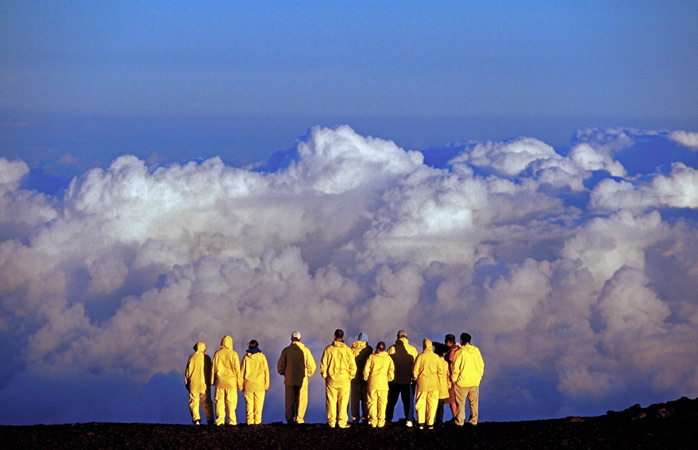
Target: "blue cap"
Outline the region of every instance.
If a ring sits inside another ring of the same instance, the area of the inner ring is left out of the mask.
[[[358,336],[358,340],[361,341],[366,342],[368,338],[368,335],[364,332],[360,332]]]

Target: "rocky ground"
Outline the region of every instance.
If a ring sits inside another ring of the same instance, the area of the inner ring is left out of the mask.
[[[685,398],[644,408],[637,405],[620,412],[609,411],[606,415],[597,417],[570,417],[562,419],[515,422],[485,422],[475,426],[453,427],[431,430],[419,430],[398,425],[377,429],[360,426],[344,429],[330,429],[326,424],[310,424],[295,426],[276,423],[250,427],[244,425],[219,427],[205,426],[152,424],[92,423],[81,424],[21,426],[0,426],[0,438],[3,448],[32,449],[105,449],[118,448],[173,449],[248,448],[278,449],[394,449],[429,448],[440,449],[606,449],[698,449],[698,399]]]

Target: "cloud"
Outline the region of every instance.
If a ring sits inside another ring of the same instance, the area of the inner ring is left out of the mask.
[[[679,131],[675,131],[670,134],[669,138],[685,146],[695,150],[698,149],[698,133],[694,132]]]
[[[313,129],[265,171],[227,166],[218,158],[157,167],[128,154],[77,176],[60,196],[20,188],[29,168],[25,162],[0,160],[0,334],[6,347],[15,346],[0,387],[1,399],[12,399],[17,388],[52,405],[65,401],[51,386],[85,377],[85,391],[118,410],[119,402],[95,387],[101,383],[129,392],[121,410],[104,417],[98,408],[85,407],[69,417],[56,412],[41,421],[130,419],[142,396],[182,394],[173,374],[181,373],[194,341],[205,341],[211,354],[224,334],[232,335],[240,355],[251,338],[259,341],[272,366],[293,330],[299,330],[318,361],[335,328],[341,327],[352,337],[365,330],[372,341],[393,342],[397,329],[405,329],[413,342],[468,330],[488,363],[481,393],[490,406],[481,412],[489,421],[515,418],[507,404],[515,398],[547,398],[535,407],[539,417],[596,413],[644,400],[664,401],[677,395],[698,396],[698,373],[684,362],[696,354],[698,307],[692,293],[698,289],[697,225],[688,211],[696,207],[696,168],[671,160],[671,171],[630,175],[616,157],[641,145],[670,142],[669,133],[590,129],[579,133],[566,153],[533,138],[452,144],[450,160],[431,167],[421,153],[402,149],[389,140],[361,136],[348,126]],[[274,374],[264,421],[281,421],[282,379]],[[311,417],[322,422],[322,379],[311,379]],[[31,422],[33,416],[0,408],[2,423]],[[182,421],[182,416],[154,407],[151,421]]]

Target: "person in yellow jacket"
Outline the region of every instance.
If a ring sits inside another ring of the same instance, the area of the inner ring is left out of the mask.
[[[270,376],[267,359],[259,348],[259,343],[255,340],[251,340],[241,364],[242,390],[243,390],[246,404],[246,419],[248,425],[257,425],[261,424],[262,418],[262,413],[265,397],[265,393],[268,389],[270,384]]]
[[[456,395],[456,412],[457,412],[455,424],[459,426],[463,426],[465,422],[465,402],[468,398],[470,409],[470,415],[469,424],[476,425],[478,420],[479,398],[479,387],[484,371],[484,363],[479,349],[471,344],[471,336],[467,333],[462,333],[460,337],[461,344],[461,348],[455,353],[451,369],[451,378],[455,387]]]
[[[357,369],[355,377],[351,380],[351,407],[352,423],[357,424],[361,421],[368,423],[367,388],[367,383],[363,377],[363,371],[367,360],[372,353],[374,349],[367,343],[368,337],[365,332],[360,332],[356,341],[352,344],[351,351],[354,356]]]
[[[438,404],[440,387],[440,377],[442,376],[443,370],[441,363],[443,360],[434,353],[432,341],[425,338],[423,341],[423,352],[417,356],[413,369],[413,379],[416,380],[416,406],[417,419],[420,429],[424,429],[425,425],[430,429],[433,429],[436,412]]]
[[[435,421],[435,427],[444,427],[444,408],[445,404],[450,398],[452,384],[450,380],[450,372],[448,362],[445,358],[445,356],[435,351],[440,358],[442,368],[442,372],[439,376],[439,398]]]
[[[356,366],[354,357],[350,349],[343,343],[344,333],[342,329],[335,330],[333,343],[325,348],[321,360],[321,374],[326,384],[326,404],[327,420],[330,427],[348,428],[348,407],[351,383],[356,373]]]
[[[203,404],[204,413],[208,424],[213,424],[213,406],[210,393],[211,385],[210,383],[212,362],[210,357],[205,354],[206,348],[204,342],[197,342],[194,346],[195,353],[189,357],[185,370],[185,385],[189,393],[189,406],[193,423],[198,426],[201,422],[200,413],[200,404]]]
[[[308,396],[308,378],[314,374],[316,369],[315,361],[312,355],[305,345],[301,341],[301,333],[297,331],[293,331],[291,338],[291,345],[283,349],[277,364],[277,372],[284,376],[285,392],[285,418],[288,424],[300,424],[304,423],[304,416],[307,408]]]
[[[376,351],[369,356],[363,371],[363,378],[367,381],[369,418],[369,423],[371,427],[384,427],[386,422],[386,411],[389,387],[389,382],[393,380],[395,367],[392,359],[386,352],[386,347],[385,342],[381,341],[376,344]]]
[[[399,330],[397,334],[397,339],[394,345],[390,346],[388,353],[391,357],[395,365],[395,378],[390,385],[387,409],[386,410],[386,421],[391,422],[393,418],[395,406],[399,397],[402,397],[403,408],[406,421],[406,426],[411,427],[415,419],[414,414],[415,385],[412,381],[412,372],[414,361],[418,355],[416,348],[409,343],[405,330]]]
[[[212,371],[211,382],[216,388],[214,400],[215,400],[216,416],[216,425],[222,425],[225,423],[229,425],[237,425],[236,410],[238,397],[237,393],[242,387],[242,379],[240,369],[240,363],[238,354],[233,349],[233,339],[229,336],[224,336],[221,342],[220,349],[214,354]],[[226,422],[226,407],[228,411],[228,417]]]

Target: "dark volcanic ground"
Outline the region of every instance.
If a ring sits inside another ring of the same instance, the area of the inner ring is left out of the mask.
[[[608,412],[605,416],[519,422],[485,422],[473,427],[449,427],[433,430],[409,429],[397,424],[381,429],[359,426],[348,429],[330,429],[326,424],[311,424],[292,426],[276,423],[252,427],[243,425],[222,427],[182,425],[98,423],[55,425],[17,426],[0,426],[0,441],[2,448],[33,449],[73,449],[116,448],[183,449],[190,450],[215,448],[324,449],[409,449],[414,448],[455,449],[640,449],[698,449],[698,398],[692,400],[685,397],[675,401],[642,408],[638,405],[621,412]]]

